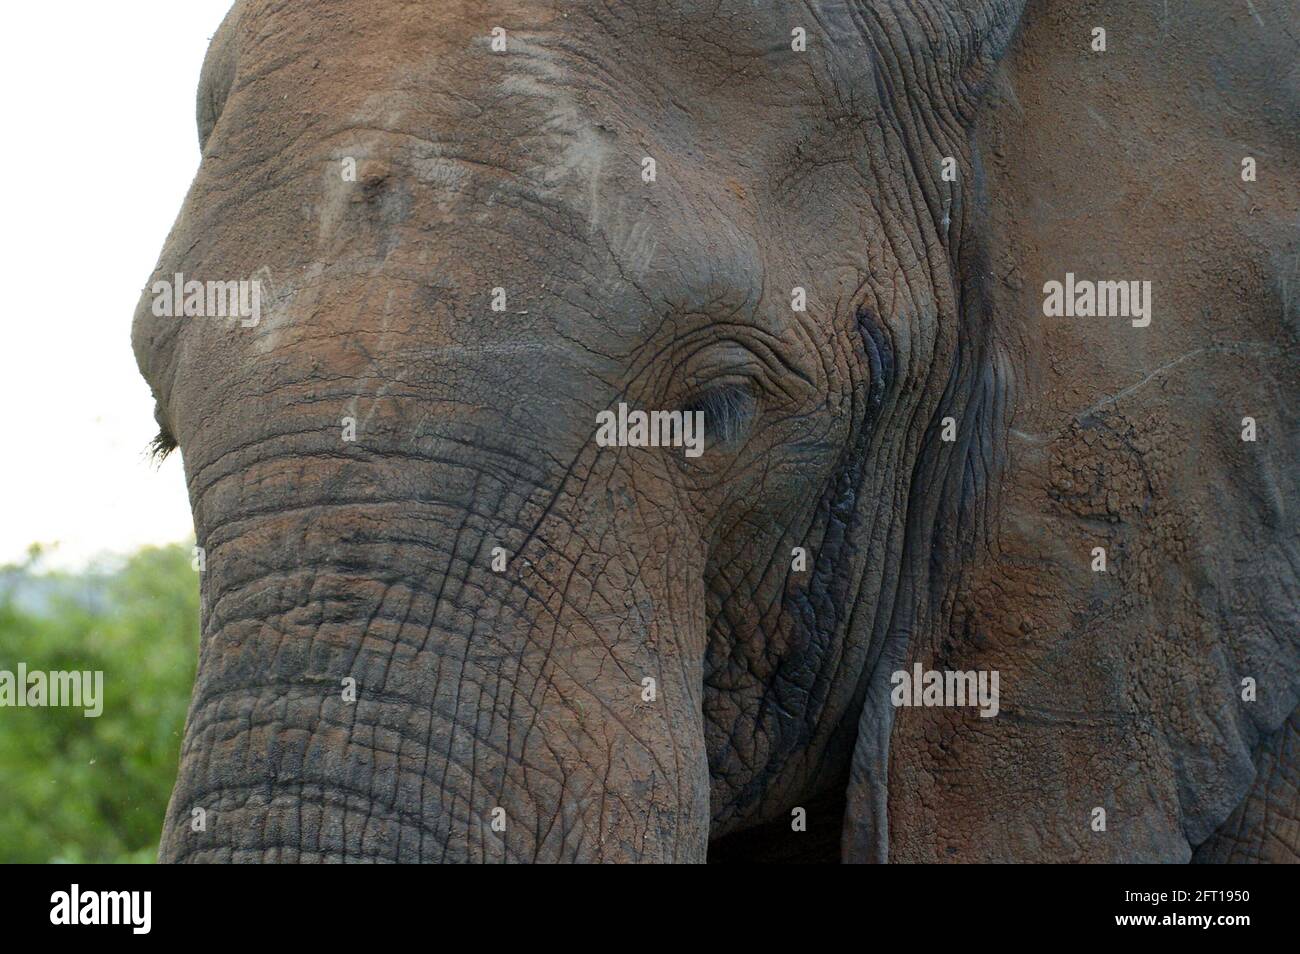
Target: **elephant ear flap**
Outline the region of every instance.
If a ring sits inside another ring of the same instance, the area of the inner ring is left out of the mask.
[[[982,329],[996,348],[964,365],[998,384],[996,401],[967,399],[954,444],[924,445],[908,497],[909,539],[887,633],[869,664],[845,815],[843,854],[845,861],[965,861],[1174,862],[1246,857],[1295,859],[1294,805],[1300,670],[1300,332],[1294,190],[1284,176],[1249,184],[1222,160],[1249,134],[1267,155],[1287,140],[1258,96],[1258,36],[1204,12],[1185,34],[1226,34],[1167,63],[1139,49],[1103,68],[1086,51],[1087,11],[1063,1],[1029,27],[984,90],[975,154],[986,175],[987,210],[961,244],[987,250],[987,283],[988,309],[963,289],[960,347],[977,349]],[[1147,189],[1167,167],[1168,148],[1134,150],[1129,117],[1163,115],[1169,90],[1191,78],[1216,84],[1214,103],[1190,98],[1169,127],[1207,150],[1193,202],[1154,203]],[[1076,276],[1130,291],[1130,304],[1071,318],[1050,313],[1044,298]],[[942,534],[963,526],[961,505],[989,485],[997,490],[974,553],[954,572]],[[948,674],[987,676],[992,706],[916,691],[917,685]],[[1107,13],[1129,35],[1141,35],[1148,10]],[[1295,62],[1295,40],[1277,39],[1277,62]],[[1104,68],[1121,83],[1079,83]],[[971,70],[994,54],[975,45]],[[994,12],[1008,5],[984,2],[961,8]],[[1002,421],[977,409],[1004,407]]]

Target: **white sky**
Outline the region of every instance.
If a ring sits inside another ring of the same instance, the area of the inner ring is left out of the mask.
[[[132,314],[200,161],[193,110],[202,55],[233,0],[73,0],[62,3],[7,3],[0,38],[0,151],[5,187],[0,206],[0,271],[4,292],[0,324],[0,564],[21,558],[30,543],[59,543],[49,563],[77,567],[99,554],[127,552],[143,544],[182,540],[193,531],[178,453],[158,470],[147,459],[146,446],[155,433],[150,392],[137,371],[129,340]]]

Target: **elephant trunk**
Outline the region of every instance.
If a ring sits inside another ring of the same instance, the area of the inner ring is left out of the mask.
[[[639,549],[617,544],[626,531],[596,494],[568,496],[516,459],[466,449],[463,439],[387,440],[375,426],[367,448],[345,448],[313,430],[227,445],[220,453],[187,452],[187,469],[204,558],[202,644],[180,768],[160,850],[163,861],[703,861],[708,833],[708,775],[700,716],[703,593],[673,594],[640,566]]]

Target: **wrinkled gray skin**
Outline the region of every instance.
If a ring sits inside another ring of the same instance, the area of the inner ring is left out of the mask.
[[[1295,857],[1295,788],[1258,779],[1295,777],[1284,724],[1296,705],[1295,257],[1295,124],[1271,105],[1295,101],[1294,76],[1257,65],[1295,52],[1285,32],[1192,12],[1173,25],[1118,3],[1098,5],[1116,51],[1104,65],[1088,47],[1091,20],[1066,4],[989,0],[510,2],[503,4],[240,0],[212,44],[199,95],[203,163],[155,276],[263,280],[266,297],[258,326],[137,312],[133,341],[165,434],[181,447],[205,569],[199,672],[160,856],[166,861],[701,861],[794,855],[851,860],[1166,860]],[[1121,319],[1042,319],[1040,287],[1063,274],[1155,279],[1163,308],[1145,331]],[[910,666],[1000,670],[1001,714],[891,707],[889,673]],[[595,446],[596,413],[619,404],[706,412],[706,454]],[[1136,151],[1116,98],[1152,120],[1143,142],[1202,152],[1196,203],[1151,194],[1159,147]],[[1203,273],[1209,256],[1185,243],[1209,222],[1225,236],[1214,252],[1238,277]],[[1246,201],[1236,171],[1245,140],[1270,164]],[[1087,97],[1072,81],[1082,70],[1124,92]],[[1237,421],[1253,410],[1267,437],[1242,444]],[[1096,545],[1112,554],[1104,579],[1089,570]],[[1263,16],[1286,23],[1286,4],[1256,0]],[[1244,675],[1259,680],[1259,702],[1239,700]],[[791,832],[793,808],[807,809],[809,832]],[[490,50],[492,27],[506,28],[507,52]],[[790,49],[794,26],[807,29],[807,51]]]

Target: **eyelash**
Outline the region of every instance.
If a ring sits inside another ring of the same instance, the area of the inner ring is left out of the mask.
[[[166,430],[162,430],[151,440],[148,446],[149,457],[156,463],[162,463],[178,446],[176,441]]]
[[[757,403],[752,393],[747,387],[736,385],[725,385],[701,392],[687,402],[684,410],[688,412],[703,411],[706,429],[712,440],[725,445],[735,442],[741,437],[753,418]]]

